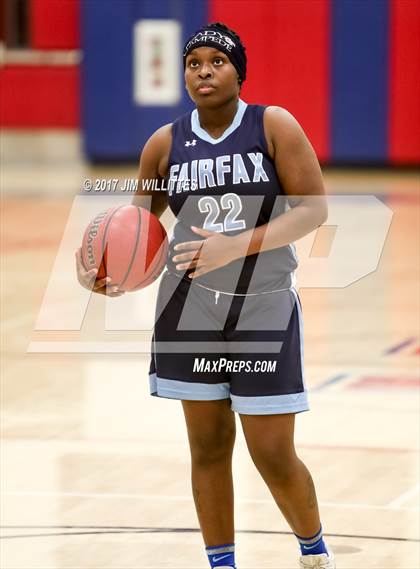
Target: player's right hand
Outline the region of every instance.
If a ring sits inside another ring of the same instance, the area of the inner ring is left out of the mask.
[[[120,291],[117,286],[108,286],[112,279],[108,277],[101,279],[96,279],[98,271],[97,269],[92,269],[87,272],[82,262],[81,249],[80,247],[76,252],[76,266],[78,281],[83,287],[94,292],[112,297],[120,296],[124,294],[124,291]]]

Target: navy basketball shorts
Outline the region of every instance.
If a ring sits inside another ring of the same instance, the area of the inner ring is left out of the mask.
[[[156,307],[155,325],[152,343],[149,377],[151,394],[160,397],[183,400],[214,400],[231,399],[231,409],[241,414],[260,415],[298,413],[309,409],[303,371],[303,335],[300,300],[294,288],[257,295],[234,295],[211,290],[166,271],[161,279]]]

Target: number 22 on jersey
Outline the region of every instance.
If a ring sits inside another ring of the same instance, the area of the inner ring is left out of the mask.
[[[223,222],[218,222],[216,221],[220,214],[220,208],[217,200],[211,196],[205,196],[199,199],[198,204],[199,211],[202,213],[207,213],[203,226],[203,229],[216,232],[225,232],[239,230],[246,228],[245,220],[237,218],[242,210],[242,203],[240,197],[234,193],[227,193],[222,196],[220,200],[220,205],[223,210],[228,210]]]

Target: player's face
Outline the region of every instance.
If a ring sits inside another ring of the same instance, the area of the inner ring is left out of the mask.
[[[199,106],[216,106],[233,97],[237,97],[239,93],[238,74],[235,68],[230,61],[226,54],[214,48],[206,47],[200,47],[195,49],[188,55],[186,60],[185,75],[186,88],[192,100]]]

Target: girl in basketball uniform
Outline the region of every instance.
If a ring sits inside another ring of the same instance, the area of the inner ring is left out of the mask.
[[[192,493],[211,568],[235,568],[232,461],[235,438],[235,411],[239,416],[251,458],[296,537],[300,548],[300,568],[335,568],[334,556],[324,541],[313,479],[296,453],[294,443],[295,414],[308,410],[307,391],[304,382],[301,307],[294,285],[294,273],[297,263],[293,242],[316,229],[328,216],[321,171],[315,153],[300,126],[286,110],[278,107],[247,104],[239,96],[246,75],[247,53],[237,33],[217,22],[198,31],[186,42],[183,53],[186,89],[196,106],[195,110],[158,129],[145,144],[140,161],[139,187],[133,203],[160,216],[169,205],[177,220],[171,240],[167,265],[159,287],[150,370],[151,395],[181,400],[186,423],[191,454]],[[96,270],[85,272],[77,251],[77,265],[80,284],[96,292],[116,296],[122,294],[117,287],[107,287],[107,279],[96,280]],[[167,191],[143,191],[143,181],[155,179],[165,182]]]

